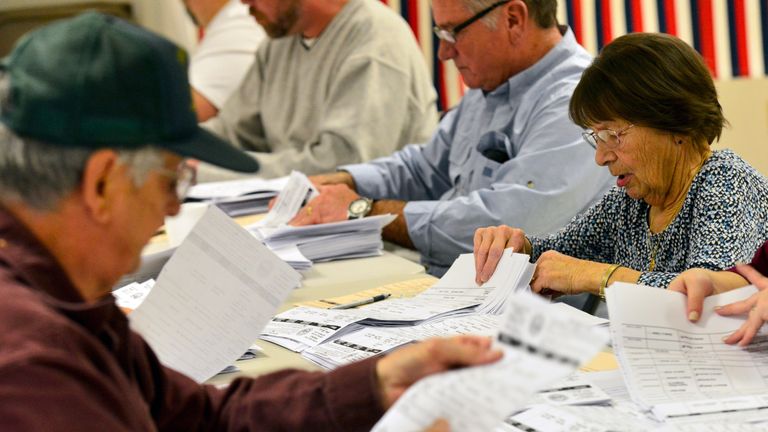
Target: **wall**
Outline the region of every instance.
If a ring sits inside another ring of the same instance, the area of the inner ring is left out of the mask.
[[[194,47],[196,39],[196,33],[194,27],[190,22],[184,12],[181,0],[95,0],[95,2],[106,3],[128,3],[132,5],[136,21],[146,27],[167,37],[188,50]],[[0,0],[0,10],[43,8],[50,6],[58,6],[74,4],[87,4],[89,0]]]
[[[768,176],[768,79],[763,78],[759,79],[737,79],[717,82],[717,86],[724,113],[730,123],[730,127],[726,129],[720,143],[716,144],[713,148],[731,148],[743,157],[765,175]]]

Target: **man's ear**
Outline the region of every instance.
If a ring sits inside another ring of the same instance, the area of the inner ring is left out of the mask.
[[[100,150],[93,153],[85,164],[81,185],[81,192],[86,210],[92,218],[99,222],[107,222],[111,216],[111,209],[116,192],[115,188],[120,176],[121,167],[118,161],[118,154],[112,150]]]
[[[528,24],[529,12],[526,3],[521,0],[514,0],[502,7],[503,19],[503,23],[508,34],[511,43],[516,44],[521,38]]]

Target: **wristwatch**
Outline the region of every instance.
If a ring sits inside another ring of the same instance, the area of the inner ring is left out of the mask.
[[[351,202],[348,208],[348,219],[357,219],[362,218],[366,216],[371,212],[372,208],[373,200],[369,198],[361,197]]]

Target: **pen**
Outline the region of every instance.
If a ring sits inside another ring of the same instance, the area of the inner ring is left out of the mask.
[[[334,306],[329,309],[346,309],[353,308],[364,305],[369,304],[387,299],[392,295],[390,294],[381,294],[370,298],[349,303]]]

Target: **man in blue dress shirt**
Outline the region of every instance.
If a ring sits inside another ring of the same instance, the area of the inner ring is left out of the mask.
[[[556,25],[556,0],[433,0],[435,32],[440,40],[439,56],[442,61],[453,60],[469,90],[456,108],[448,112],[429,141],[421,145],[411,145],[389,156],[363,164],[342,166],[339,172],[310,178],[321,187],[321,195],[306,205],[292,223],[299,225],[321,223],[372,214],[393,213],[399,217],[383,231],[385,239],[418,250],[431,274],[441,275],[459,254],[472,251],[474,230],[479,227],[502,224],[525,228],[526,232],[547,233],[558,229],[600,197],[612,184],[610,173],[594,163],[594,150],[581,140],[581,130],[568,119],[568,105],[573,90],[592,57],[576,42],[572,30]]]

